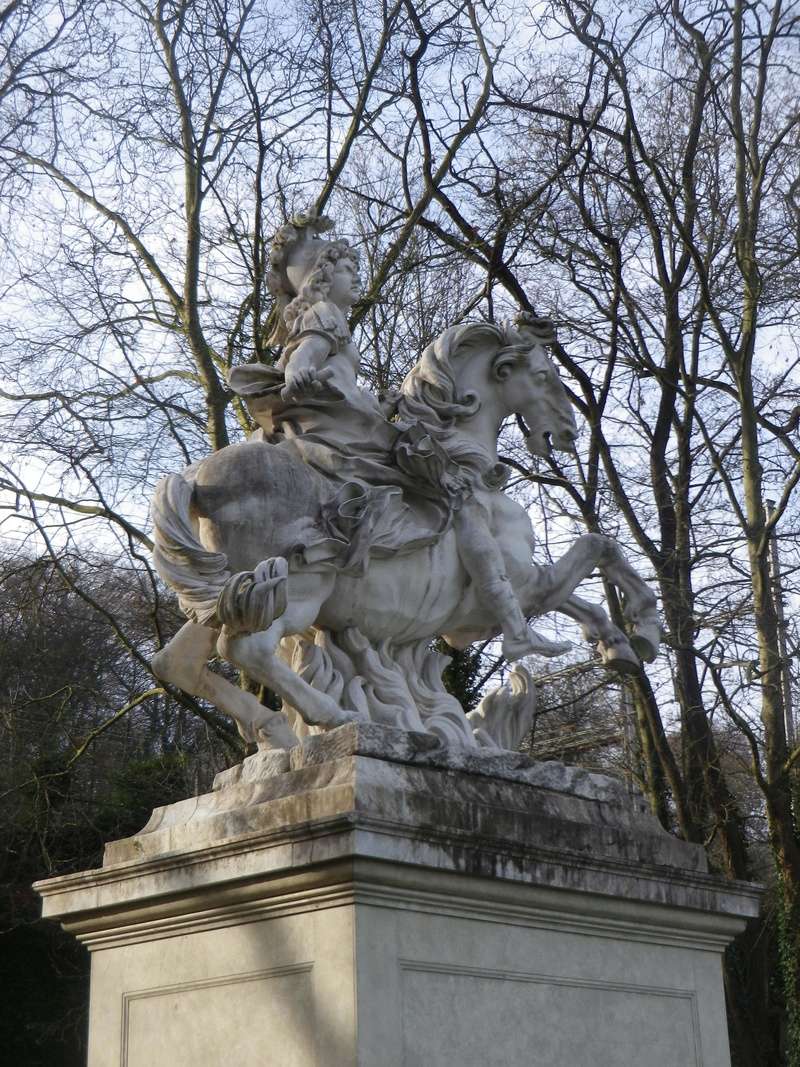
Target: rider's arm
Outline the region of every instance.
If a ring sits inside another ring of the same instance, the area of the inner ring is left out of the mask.
[[[333,349],[332,339],[323,332],[308,331],[302,334],[288,356],[284,369],[286,383],[282,395],[285,400],[312,387],[313,383],[321,380],[320,373]]]

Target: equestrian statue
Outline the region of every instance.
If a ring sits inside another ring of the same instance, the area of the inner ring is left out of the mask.
[[[577,431],[569,398],[547,353],[554,336],[551,322],[523,314],[508,326],[472,321],[448,328],[426,348],[398,391],[382,401],[359,383],[360,358],[348,325],[348,314],[361,295],[358,256],[345,240],[325,239],[331,220],[307,213],[282,226],[271,245],[269,281],[277,324],[269,341],[282,352],[276,365],[251,364],[233,368],[229,381],[259,426],[246,441],[226,447],[159,483],[152,506],[155,566],[190,620],[152,660],[156,676],[212,703],[233,718],[244,738],[267,748],[292,748],[305,735],[359,719],[430,733],[444,741],[480,748],[514,747],[530,724],[534,697],[529,676],[522,666],[469,717],[441,683],[446,658],[432,646],[440,635],[456,649],[497,637],[509,663],[533,654],[555,656],[569,648],[535,631],[527,620],[555,610],[575,619],[609,668],[629,672],[656,655],[660,634],[655,597],[611,538],[585,533],[552,566],[533,563],[534,535],[527,512],[503,491],[509,469],[497,459],[497,438],[504,421],[516,415],[532,455],[573,449]],[[574,590],[596,569],[622,593],[627,634],[614,625],[601,607],[577,597]],[[217,655],[276,693],[283,705],[276,711],[208,667]]]

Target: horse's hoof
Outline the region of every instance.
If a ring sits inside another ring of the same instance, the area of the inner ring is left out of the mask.
[[[335,725],[340,725],[351,722],[364,723],[371,721],[366,711],[350,708],[352,709],[341,709],[342,721]]]
[[[329,697],[322,698],[322,694],[316,694],[320,702],[313,710],[304,710],[297,708],[307,725],[318,727],[325,731],[355,722],[370,722],[369,716],[365,711],[352,708],[343,709]]]
[[[630,644],[642,661],[649,663],[655,660],[661,640],[661,629],[658,623],[641,625],[636,627],[630,637]]]
[[[275,712],[255,727],[259,741],[264,740],[270,749],[290,749],[300,744],[300,740],[290,726],[284,715],[279,712]]]
[[[639,673],[641,666],[638,656],[629,645],[621,643],[610,645],[600,642],[597,647],[601,657],[603,666],[622,675],[633,675]]]
[[[603,666],[621,676],[632,676],[638,674],[641,669],[641,664],[637,661],[623,659],[609,658],[604,661]]]

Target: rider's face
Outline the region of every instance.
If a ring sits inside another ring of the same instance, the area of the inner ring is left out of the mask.
[[[359,298],[361,294],[361,284],[356,263],[348,257],[344,257],[335,264],[333,277],[329,292],[329,299],[340,307],[351,307]]]

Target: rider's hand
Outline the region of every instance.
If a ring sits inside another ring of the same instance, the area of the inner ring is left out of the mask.
[[[301,396],[322,392],[325,388],[325,383],[331,378],[333,371],[329,368],[322,368],[318,370],[312,367],[305,367],[295,371],[286,371],[286,383],[281,393],[281,398],[285,401],[289,401]]]

